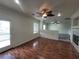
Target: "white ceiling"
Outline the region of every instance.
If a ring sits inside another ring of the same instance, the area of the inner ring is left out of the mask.
[[[16,10],[27,14],[31,15],[33,11],[37,10],[35,9],[39,9],[39,8],[43,3],[48,2],[53,5],[51,6],[54,7],[54,12],[57,13],[60,11],[62,15],[62,16],[69,17],[75,12],[76,12],[77,9],[78,11],[79,5],[79,0],[19,0],[20,4],[16,4],[15,1],[16,0],[0,0],[0,4],[3,5],[7,6],[8,7]]]

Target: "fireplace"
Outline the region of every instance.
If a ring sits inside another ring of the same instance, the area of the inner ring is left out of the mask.
[[[77,45],[79,45],[79,36],[74,34],[73,35],[73,42]]]

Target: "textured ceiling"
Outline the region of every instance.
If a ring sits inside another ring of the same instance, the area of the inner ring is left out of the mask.
[[[3,5],[7,6],[8,7],[21,12],[26,13],[30,15],[32,14],[32,12],[40,8],[40,7],[43,3],[48,2],[52,5],[53,8],[54,6],[54,12],[56,13],[61,12],[62,16],[69,17],[75,12],[76,12],[77,9],[78,11],[79,5],[79,0],[19,0],[20,4],[16,4],[15,1],[16,0],[0,0],[0,4]]]

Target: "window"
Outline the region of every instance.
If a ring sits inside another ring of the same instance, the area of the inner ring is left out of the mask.
[[[10,22],[8,21],[0,21],[0,48],[6,47],[6,46],[10,45]]]
[[[46,30],[46,25],[43,25],[43,30]]]
[[[35,23],[33,25],[33,33],[38,33],[38,25],[39,24]]]

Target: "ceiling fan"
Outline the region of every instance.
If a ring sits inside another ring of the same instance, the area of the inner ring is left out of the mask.
[[[41,17],[45,18],[55,16],[52,12],[54,12],[52,10],[52,6],[50,4],[46,3],[44,3],[38,10],[37,12],[36,10],[36,12],[31,15],[33,15],[37,17]]]
[[[60,24],[61,22],[56,20],[50,23],[54,24]]]

